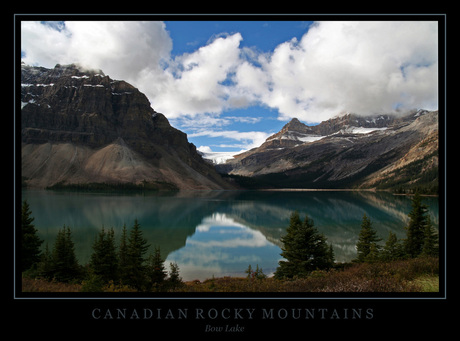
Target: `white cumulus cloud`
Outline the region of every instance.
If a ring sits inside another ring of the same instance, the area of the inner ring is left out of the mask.
[[[231,91],[231,87],[225,85],[225,81],[236,68],[240,61],[239,56],[239,45],[242,38],[240,32],[232,35],[218,37],[211,42],[192,53],[179,56],[170,61],[169,66],[164,71],[168,79],[165,87],[153,94],[154,101],[159,108],[171,117],[186,115],[194,115],[202,113],[221,113],[223,109],[227,107],[227,101]]]
[[[236,79],[245,92],[254,96],[269,107],[277,108],[283,117],[288,118],[297,117],[307,122],[319,122],[345,111],[361,114],[371,114],[383,112],[390,112],[397,108],[408,109],[419,107],[430,109],[437,108],[438,31],[436,22],[333,22],[317,22],[298,42],[295,38],[278,46],[272,54],[263,56],[259,60],[260,65],[242,63],[237,72]]]
[[[113,78],[125,79],[135,82],[144,78],[147,72],[152,76],[162,72],[161,62],[169,59],[172,46],[172,41],[165,29],[165,25],[161,22],[127,21],[69,21],[60,26],[43,24],[39,22],[23,21],[21,29],[21,49],[25,54],[23,60],[26,64],[39,65],[52,68],[56,64],[62,64],[79,63],[85,67],[101,69]]]
[[[343,21],[316,22],[300,39],[294,38],[279,45],[271,52],[261,53],[254,49],[240,46],[244,38],[240,33],[214,35],[204,46],[197,48],[194,52],[176,56],[171,55],[173,41],[164,22],[118,21],[70,21],[63,23],[45,23],[24,21],[21,27],[21,47],[24,63],[52,67],[56,64],[80,63],[84,66],[101,69],[112,78],[127,80],[146,94],[155,109],[172,119],[202,117],[206,115],[214,119],[227,110],[255,105],[261,105],[279,110],[281,120],[297,117],[305,122],[319,122],[345,111],[366,114],[413,108],[437,109],[438,96],[438,33],[437,22],[421,21]]]

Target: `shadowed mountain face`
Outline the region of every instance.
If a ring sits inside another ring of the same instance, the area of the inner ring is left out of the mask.
[[[99,70],[85,70],[74,64],[63,66],[58,64],[52,69],[22,65],[21,72],[21,128],[22,150],[22,176],[28,186],[37,187],[44,187],[61,184],[112,183],[148,183],[157,188],[202,189],[216,189],[229,188],[228,184],[216,173],[212,166],[206,163],[197,152],[194,145],[188,142],[186,134],[170,126],[165,116],[154,111],[145,95],[127,82],[112,79]]]

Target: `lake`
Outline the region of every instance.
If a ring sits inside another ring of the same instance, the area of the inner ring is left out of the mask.
[[[281,260],[280,237],[285,234],[291,213],[296,210],[300,213],[302,221],[306,214],[314,220],[315,226],[333,246],[337,262],[349,261],[356,257],[355,245],[357,241],[363,214],[369,217],[380,238],[385,242],[390,231],[396,234],[398,239],[406,237],[404,227],[408,222],[408,214],[411,209],[411,199],[405,196],[396,196],[386,192],[304,191],[194,191],[143,193],[100,193],[23,190],[22,197],[28,201],[41,239],[52,249],[58,230],[65,225],[71,228],[77,256],[80,264],[88,264],[92,251],[92,245],[101,227],[114,228],[117,244],[120,238],[123,224],[131,228],[136,217],[145,236],[151,246],[149,252],[153,253],[155,246],[160,247],[168,271],[170,262],[178,262],[181,277],[185,280],[202,279],[224,276],[244,276],[249,264],[255,269],[257,264],[267,276],[273,273]],[[437,197],[424,197],[423,202],[428,205],[432,222],[437,228],[439,224],[439,206]]]

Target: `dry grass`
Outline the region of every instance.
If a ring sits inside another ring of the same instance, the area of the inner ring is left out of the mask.
[[[351,265],[342,270],[320,271],[314,271],[308,277],[291,280],[277,280],[273,278],[255,279],[257,278],[225,277],[208,279],[201,282],[197,280],[186,282],[173,292],[303,292],[439,292],[439,258],[420,258],[382,263],[364,263]],[[80,292],[83,285],[52,282],[40,279],[23,278],[22,288],[23,292]],[[116,285],[111,284],[104,288],[104,292],[128,292],[133,290],[125,286]]]
[[[175,291],[186,292],[414,292],[439,291],[439,283],[437,287],[433,284],[438,278],[439,266],[439,258],[419,258],[409,260],[370,264],[366,263],[352,265],[344,270],[320,271],[315,271],[305,278],[282,281],[273,278],[259,279],[236,278],[228,277],[209,279],[202,282],[198,281],[188,282],[181,288]],[[431,286],[426,282],[429,277]]]
[[[52,281],[51,282],[44,279],[22,278],[22,291],[25,292],[80,292],[81,288],[81,284],[71,284]]]
[[[421,288],[423,292],[439,292],[439,276],[433,276],[427,275],[415,279],[414,281],[413,279],[413,283]]]

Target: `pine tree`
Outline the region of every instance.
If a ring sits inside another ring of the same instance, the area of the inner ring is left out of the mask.
[[[290,224],[287,230],[287,234],[281,238],[283,245],[281,254],[286,260],[280,261],[279,266],[275,273],[275,278],[281,279],[283,278],[304,277],[308,275],[311,271],[328,269],[333,266],[333,253],[327,244],[326,239],[314,226],[314,221],[306,216],[304,222],[301,222],[298,212],[294,212],[291,216],[290,220]]]
[[[38,265],[38,276],[42,277],[46,279],[50,280],[53,278],[52,261],[52,255],[49,249],[48,243],[46,243],[45,249],[46,250],[42,253],[40,262]]]
[[[64,225],[63,229],[58,231],[52,254],[51,265],[51,273],[56,280],[62,282],[68,282],[72,280],[80,278],[80,270],[75,253],[75,249],[71,234],[71,229]]]
[[[126,265],[123,283],[139,290],[144,290],[146,283],[146,274],[145,255],[149,247],[149,245],[144,237],[137,219],[135,219],[133,227],[130,232],[128,239],[126,257],[127,255]]]
[[[249,274],[247,276],[248,279],[265,279],[267,276],[263,273],[263,269],[261,267],[260,269],[257,263],[256,267],[256,271],[252,270],[252,266],[250,265],[249,265],[247,270],[245,270],[245,273]]]
[[[172,288],[170,289],[175,289],[179,287],[183,284],[182,279],[180,276],[179,271],[180,270],[179,267],[176,262],[171,262],[170,265],[169,280],[168,278],[169,286]]]
[[[248,279],[252,277],[254,272],[252,269],[252,267],[250,263],[248,267],[245,271],[246,274],[247,272],[247,277]]]
[[[359,262],[374,261],[377,259],[380,248],[377,243],[382,240],[377,237],[377,232],[372,228],[372,224],[369,218],[364,213],[358,240],[356,247],[357,251],[357,258],[355,261]]]
[[[421,254],[425,256],[438,256],[439,254],[439,239],[438,234],[434,227],[433,227],[431,223],[431,220],[428,215],[427,224],[425,227],[424,234],[424,243],[422,248],[422,252]]]
[[[404,252],[402,244],[398,241],[396,234],[395,234],[390,231],[389,234],[387,241],[386,241],[382,251],[380,257],[383,261],[390,261],[400,259],[404,257]]]
[[[37,264],[40,260],[41,252],[40,247],[43,242],[38,236],[37,231],[33,223],[34,219],[31,215],[30,207],[26,200],[22,203],[21,222],[21,253],[20,257],[21,261],[21,270],[24,271],[28,269]]]
[[[167,275],[164,264],[164,260],[162,259],[161,254],[160,248],[155,248],[155,251],[153,255],[151,254],[148,260],[147,272],[148,278],[150,282],[150,290],[160,291],[163,287]]]
[[[113,228],[106,232],[105,231],[103,226],[101,231],[98,235],[93,245],[93,252],[91,256],[90,262],[90,266],[95,275],[100,277],[105,284],[111,280],[116,280],[117,275],[118,259],[116,251],[115,243],[114,238],[114,232]]]
[[[416,257],[420,255],[422,251],[425,240],[425,231],[430,223],[428,215],[428,206],[423,204],[422,203],[422,199],[418,192],[416,192],[412,199],[412,209],[408,216],[409,216],[410,220],[408,225],[406,228],[406,232],[407,236],[404,245],[406,254],[410,257]]]
[[[265,279],[267,276],[263,273],[263,269],[261,267],[260,269],[257,263],[256,268],[256,270],[255,270],[253,275],[255,279]]]
[[[126,224],[124,224],[123,227],[119,246],[118,257],[118,272],[119,278],[123,283],[127,283],[128,279],[129,280],[127,272],[129,267],[128,262],[128,250],[127,231]]]
[[[330,265],[331,268],[334,264],[335,262],[335,254],[333,249],[333,245],[331,244],[329,244],[328,261],[328,262]]]

